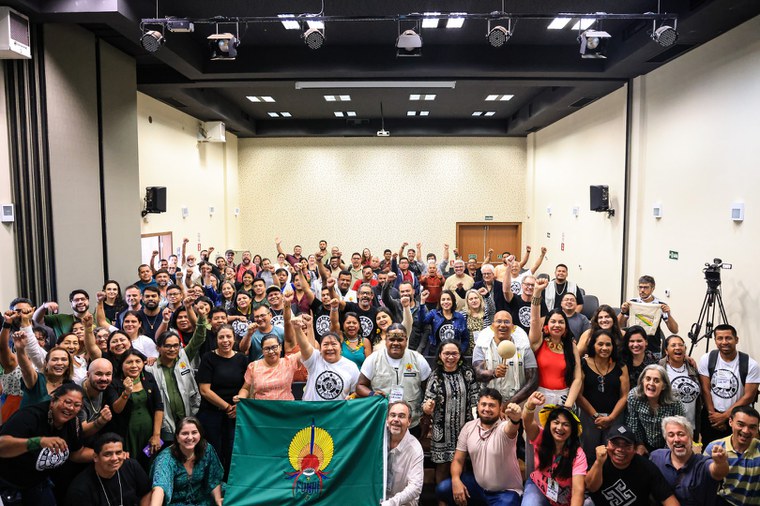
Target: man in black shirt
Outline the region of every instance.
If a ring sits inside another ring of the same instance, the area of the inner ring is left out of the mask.
[[[138,506],[147,506],[150,502],[151,482],[143,469],[135,460],[127,458],[123,448],[124,442],[121,437],[113,433],[105,433],[97,439],[94,445],[94,463],[74,479],[69,488],[66,500],[67,506]]]
[[[374,297],[374,293],[370,284],[362,284],[357,293],[358,303],[347,302],[343,300],[340,301],[340,308],[341,312],[353,312],[357,314],[360,322],[362,333],[362,337],[367,338],[373,341],[377,331],[376,321],[377,309],[371,304]],[[334,282],[332,283],[328,279],[328,285],[332,291],[333,298],[337,298],[334,293]]]
[[[635,439],[631,429],[623,424],[610,433],[606,446],[597,446],[596,451],[596,460],[589,470],[585,478],[586,489],[596,506],[650,506],[650,495],[658,505],[677,506],[679,503],[672,489],[656,466],[649,460],[635,453]]]

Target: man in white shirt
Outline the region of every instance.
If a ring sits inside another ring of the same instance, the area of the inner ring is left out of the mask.
[[[424,452],[419,442],[410,433],[408,429],[411,423],[411,407],[406,401],[399,401],[390,404],[386,424],[388,432],[388,456],[386,490],[386,500],[381,502],[381,506],[417,506],[423,485],[424,475]]]
[[[739,340],[736,330],[732,325],[722,324],[715,327],[713,337],[717,349],[701,357],[698,367],[704,403],[703,407],[701,428],[702,442],[707,443],[731,435],[731,429],[727,423],[734,407],[753,404],[757,395],[760,378],[760,370],[756,361],[736,348]]]
[[[424,393],[423,383],[427,380],[431,373],[430,367],[426,359],[418,352],[408,349],[408,340],[405,328],[400,324],[392,324],[387,330],[387,335],[384,349],[378,350],[365,360],[361,368],[361,372],[356,389],[357,397],[365,397],[379,394],[388,398],[391,403],[403,400],[411,405],[411,427],[417,428],[422,413],[421,404]]]

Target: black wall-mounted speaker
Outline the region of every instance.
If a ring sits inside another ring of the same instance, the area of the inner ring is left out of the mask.
[[[166,212],[166,187],[146,187],[146,211],[150,213],[159,213]]]
[[[590,211],[603,212],[609,210],[609,189],[607,185],[592,185],[590,188]]]

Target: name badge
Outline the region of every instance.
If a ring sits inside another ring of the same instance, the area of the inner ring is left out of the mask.
[[[547,481],[547,486],[546,495],[549,500],[554,501],[558,501],[559,495],[559,486],[557,482],[553,478],[549,477]]]
[[[403,386],[397,385],[392,388],[388,397],[390,403],[397,402],[403,400],[403,396],[404,390]]]

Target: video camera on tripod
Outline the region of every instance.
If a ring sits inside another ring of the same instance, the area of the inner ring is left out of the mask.
[[[706,340],[706,352],[709,348],[709,340],[713,336],[716,308],[722,321],[717,323],[728,323],[728,321],[719,288],[721,284],[721,269],[732,270],[732,264],[723,262],[720,258],[714,258],[712,263],[705,263],[703,270],[705,280],[707,284],[707,289],[699,315],[697,322],[693,324],[688,334],[692,342],[691,348],[689,352],[690,355],[699,341]],[[705,330],[704,335],[700,335],[703,326]]]
[[[732,264],[723,262],[720,258],[714,258],[713,263],[705,263],[705,267],[703,270],[706,282],[708,286],[708,290],[715,290],[721,285],[721,277],[720,270],[724,269],[728,270],[732,269]]]

